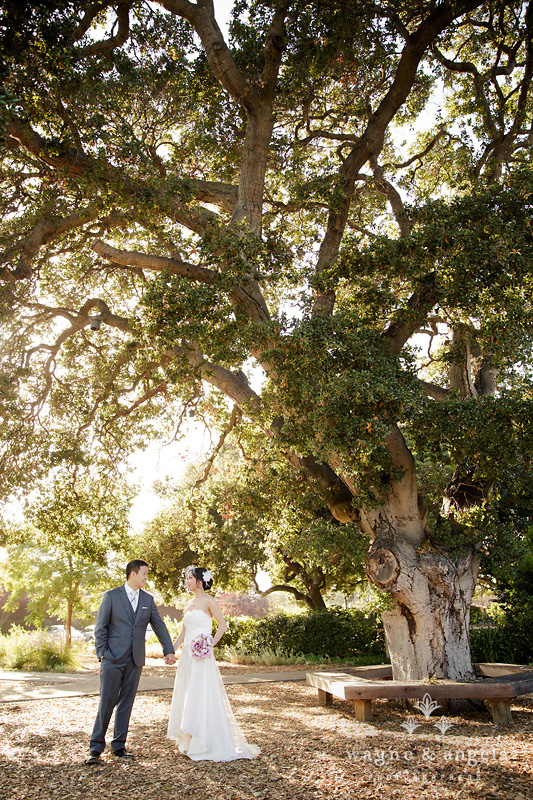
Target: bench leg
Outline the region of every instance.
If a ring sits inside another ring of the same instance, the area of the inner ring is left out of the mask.
[[[318,688],[318,700],[320,704],[325,705],[332,705],[333,701],[333,697],[331,693],[324,690]]]
[[[372,711],[372,701],[367,699],[361,700],[355,699],[354,704],[355,716],[358,721],[365,722],[372,722],[373,718]]]
[[[512,722],[512,718],[510,704],[510,700],[500,699],[488,699],[491,709],[494,723],[503,725],[507,725]]]

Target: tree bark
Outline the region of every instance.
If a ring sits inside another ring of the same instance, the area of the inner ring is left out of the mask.
[[[457,556],[430,544],[424,525],[424,512],[418,501],[414,462],[398,428],[393,428],[389,441],[389,448],[395,464],[403,469],[403,479],[392,483],[387,503],[378,508],[365,511],[366,520],[373,539],[365,567],[367,576],[372,583],[390,595],[390,608],[382,615],[387,645],[392,664],[394,680],[421,680],[427,678],[467,679],[474,677],[469,640],[470,604],[475,588],[479,564],[473,546]]]
[[[382,542],[372,547],[366,566],[367,575],[372,582],[391,593],[392,605],[383,615],[385,635],[395,680],[420,680],[428,678],[470,679],[474,677],[469,639],[470,604],[474,592],[478,569],[478,561],[473,552],[454,560],[450,555],[429,548],[419,553],[405,541],[395,540],[386,544]]]

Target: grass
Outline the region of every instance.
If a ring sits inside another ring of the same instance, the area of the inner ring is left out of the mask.
[[[387,659],[384,654],[378,655],[361,655],[343,659],[308,654],[296,653],[292,651],[286,651],[279,647],[274,649],[269,647],[264,648],[260,651],[251,653],[237,646],[225,646],[224,651],[224,661],[235,664],[271,666],[305,665],[313,666],[335,664],[343,664],[349,666],[365,666],[384,663]]]
[[[79,668],[78,649],[67,645],[65,641],[61,638],[42,631],[27,631],[15,625],[8,634],[0,637],[0,668],[10,670],[43,671],[68,672]]]

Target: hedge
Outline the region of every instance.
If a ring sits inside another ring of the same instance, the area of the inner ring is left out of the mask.
[[[261,619],[237,617],[227,619],[228,628],[221,642],[221,646],[238,646],[250,653],[262,651],[267,648],[276,650],[335,658],[348,658],[360,653],[369,654],[380,654],[384,652],[384,638],[381,620],[377,614],[366,614],[358,610],[327,609],[310,611],[300,614],[289,614],[281,613]]]

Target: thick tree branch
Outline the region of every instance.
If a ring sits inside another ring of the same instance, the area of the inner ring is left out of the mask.
[[[313,456],[300,456],[292,450],[284,450],[283,455],[292,466],[297,469],[308,483],[317,485],[324,494],[327,505],[335,519],[342,523],[351,522],[360,522],[359,513],[352,505],[353,495],[349,488],[328,464],[319,461]],[[281,425],[283,421],[275,421],[268,434],[275,439],[275,429]]]
[[[250,112],[257,111],[261,103],[258,93],[248,82],[238,68],[228,48],[214,15],[213,3],[209,0],[200,0],[196,3],[192,3],[187,0],[154,0],[157,4],[162,6],[170,12],[187,20],[193,26],[201,40],[210,67],[215,77],[226,91],[241,105]]]
[[[484,120],[491,137],[494,139],[498,136],[498,131],[493,118],[489,102],[483,87],[483,79],[476,66],[470,62],[457,62],[445,57],[434,43],[432,50],[438,61],[450,71],[467,74],[471,74],[473,80],[475,95],[480,104]]]
[[[435,384],[429,383],[420,379],[420,385],[424,392],[427,396],[440,401],[448,399],[449,395],[449,390],[441,387]]]
[[[260,398],[241,375],[233,372],[221,366],[208,361],[204,356],[200,348],[195,343],[183,342],[169,350],[161,360],[161,364],[170,363],[177,358],[184,359],[193,369],[198,371],[199,376],[208,383],[218,389],[237,404],[242,410],[251,409],[257,410],[260,405]]]
[[[533,73],[533,2],[529,2],[525,15],[526,29],[525,41],[526,53],[526,60],[515,116],[509,130],[496,144],[492,157],[493,169],[492,178],[499,178],[503,162],[508,159],[513,147],[517,135],[525,120],[530,103],[529,95]]]
[[[98,312],[98,319],[102,322],[110,326],[128,333],[135,333],[135,329],[129,319],[121,317],[113,313],[102,299],[98,298],[91,298],[80,308],[80,317],[86,317],[86,321],[82,327],[86,327],[86,325],[91,323],[89,316],[89,312],[95,307]]]
[[[383,146],[386,129],[393,118],[408,97],[413,85],[418,67],[424,54],[440,33],[457,18],[481,5],[483,0],[464,0],[464,2],[452,2],[445,0],[433,8],[414,33],[410,35],[401,55],[391,87],[371,117],[364,132],[342,165],[340,172],[344,199],[338,208],[330,212],[326,231],[319,253],[316,270],[318,275],[335,261],[347,223],[350,205],[358,173],[371,156],[378,156]],[[331,314],[335,301],[334,291],[327,291],[316,298],[317,308]]]
[[[103,258],[120,265],[130,266],[145,270],[158,271],[156,272],[166,271],[172,274],[182,276],[194,281],[212,284],[218,280],[219,276],[215,271],[174,258],[166,258],[133,251],[123,251],[113,247],[96,238],[92,245],[93,251]]]
[[[405,210],[404,204],[400,195],[396,188],[384,177],[384,168],[379,165],[376,158],[372,155],[370,162],[378,189],[387,197],[393,212],[400,231],[400,237],[405,238],[409,235],[412,225]]]
[[[218,273],[209,269],[173,258],[154,256],[133,251],[121,251],[97,239],[92,245],[92,249],[99,255],[116,264],[133,267],[142,270],[167,271],[194,281],[212,284],[216,283],[220,277]],[[254,280],[249,282],[240,287],[236,286],[228,292],[231,301],[236,309],[246,312],[254,322],[269,322],[269,314],[257,284]]]
[[[66,147],[61,150],[57,144],[53,145],[38,133],[32,129],[30,125],[22,120],[12,117],[6,127],[6,145],[13,147],[20,146],[41,161],[53,167],[68,171],[72,175],[82,175],[95,166],[95,162],[83,152],[71,147]]]
[[[81,211],[62,219],[41,220],[24,239],[4,255],[1,262],[5,263],[12,260],[15,253],[22,249],[16,268],[10,271],[7,267],[0,268],[0,280],[7,282],[12,282],[29,278],[33,272],[32,263],[41,247],[60,237],[64,233],[83,226],[98,218],[98,209],[94,207],[89,207]]]
[[[263,96],[268,97],[271,102],[274,97],[275,89],[283,51],[284,50],[285,22],[288,10],[292,4],[292,0],[280,0],[276,3],[274,15],[266,38],[264,50],[265,65],[263,71],[261,81],[263,87],[262,92]]]
[[[113,0],[108,0],[105,2],[94,2],[86,9],[83,17],[74,30],[73,35],[73,40],[76,41],[83,37],[88,30],[95,19],[102,10],[112,5],[113,5]]]
[[[203,202],[218,206],[231,214],[235,207],[238,197],[238,187],[230,184],[211,182],[213,181],[205,181],[197,179],[191,179],[190,183],[196,194],[196,198],[198,202]]]
[[[238,68],[224,40],[214,15],[213,3],[209,0],[199,0],[196,4],[183,0],[156,0],[167,10],[188,20],[197,32],[202,42],[208,62],[215,77],[229,93],[247,112],[248,116],[246,133],[242,156],[238,200],[233,210],[232,223],[246,221],[253,232],[259,234],[261,230],[262,208],[265,174],[273,126],[272,103],[283,50],[284,21],[291,0],[279,0],[266,39],[264,50],[265,63],[261,79],[257,86],[246,80]]]
[[[347,143],[351,143],[355,144],[358,140],[359,137],[355,134],[347,134],[335,133],[325,130],[315,129],[307,136],[303,138],[296,138],[293,142],[294,146],[305,146],[313,141],[317,139],[323,139]]]
[[[160,204],[161,210],[169,216],[172,220],[198,234],[204,233],[209,222],[217,217],[205,208],[193,209],[173,197],[169,197],[164,186],[156,191],[151,187],[131,178],[121,170],[108,164],[104,167],[78,149],[68,146],[53,144],[36,132],[26,123],[13,116],[7,126],[7,144],[11,147],[21,147],[40,161],[72,177],[89,176],[107,189],[110,185],[125,200],[144,203],[154,201]],[[223,204],[228,204],[228,190],[226,185],[222,184],[221,193],[225,199]],[[213,195],[215,184],[209,184]]]
[[[394,354],[399,354],[406,343],[421,325],[426,318],[428,313],[435,304],[438,297],[438,292],[435,273],[431,273],[419,281],[420,288],[410,297],[406,308],[400,311],[396,318],[383,333],[384,342],[388,350]]]
[[[85,47],[80,50],[80,56],[86,56],[99,55],[110,51],[123,45],[126,41],[129,35],[129,13],[133,4],[132,0],[128,0],[125,2],[119,2],[118,6],[116,10],[118,23],[118,31],[115,35],[106,40],[99,41]]]
[[[261,596],[265,597],[275,592],[284,592],[292,594],[296,599],[305,602],[309,608],[313,609],[314,605],[310,597],[292,586],[284,584],[278,584],[264,591],[260,592]]]

